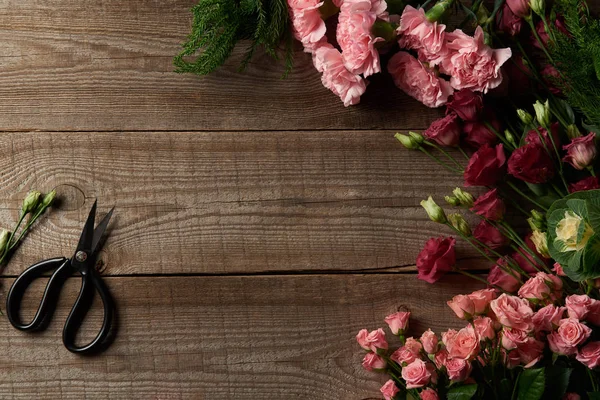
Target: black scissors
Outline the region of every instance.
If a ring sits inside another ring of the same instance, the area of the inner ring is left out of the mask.
[[[46,328],[56,308],[60,291],[64,283],[74,272],[78,272],[82,278],[82,283],[79,295],[65,323],[62,336],[65,347],[71,352],[83,354],[96,352],[104,348],[109,337],[115,313],[114,302],[110,293],[95,268],[96,257],[99,250],[100,240],[107,227],[113,212],[114,206],[94,230],[97,202],[96,200],[89,214],[73,257],[69,259],[64,257],[45,260],[31,266],[22,273],[14,282],[7,296],[7,315],[10,322],[15,328],[24,331],[39,331]],[[75,344],[76,335],[87,313],[91,307],[95,292],[99,292],[104,308],[104,317],[102,326],[96,338],[86,345],[80,347]],[[23,296],[29,285],[43,274],[54,270],[47,284],[38,309],[32,321],[28,323],[22,323],[20,316],[20,310]]]

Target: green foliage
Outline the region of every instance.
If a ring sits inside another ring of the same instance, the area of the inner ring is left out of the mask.
[[[249,40],[250,44],[241,65],[240,70],[244,69],[252,57],[256,49],[260,47],[264,48],[265,52],[275,59],[279,60],[282,46],[285,54],[286,74],[292,69],[292,37],[286,0],[201,0],[198,4],[192,8],[193,18],[192,29],[187,41],[183,45],[183,50],[175,57],[174,62],[177,72],[181,73],[188,72],[203,75],[213,72],[227,60],[237,43],[242,40]]]
[[[525,369],[520,375],[517,388],[518,399],[523,400],[538,400],[542,398],[545,387],[545,373],[544,368],[539,368],[537,369]]]
[[[478,388],[477,384],[470,384],[468,385],[464,385],[451,388],[447,393],[447,400],[468,400],[472,398],[476,393]]]
[[[556,0],[554,10],[565,17],[565,24],[571,35],[567,35],[553,28],[554,44],[549,46],[549,52],[561,75],[556,82],[566,96],[569,103],[581,112],[587,120],[588,124],[600,126],[600,21],[590,16],[584,0]]]
[[[546,367],[546,390],[545,388],[544,398],[550,400],[554,399],[558,400],[562,399],[566,392],[569,385],[570,379],[573,369],[562,366],[554,365]]]

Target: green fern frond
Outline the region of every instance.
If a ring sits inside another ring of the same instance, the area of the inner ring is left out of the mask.
[[[183,50],[174,58],[177,73],[189,72],[202,75],[211,73],[224,63],[230,55],[238,42],[244,40],[250,41],[240,68],[244,69],[251,59],[257,48],[262,47],[268,55],[278,60],[282,43],[285,55],[286,75],[292,68],[292,38],[290,30],[288,10],[286,0],[201,0],[198,4],[192,8],[193,19],[191,32],[183,46]]]

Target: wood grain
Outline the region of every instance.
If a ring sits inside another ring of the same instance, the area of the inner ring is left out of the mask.
[[[371,275],[260,277],[198,277],[106,278],[118,304],[121,324],[115,342],[106,352],[96,357],[86,358],[70,354],[62,345],[60,336],[63,322],[75,296],[79,283],[73,277],[64,289],[59,308],[48,330],[40,334],[27,334],[15,330],[5,321],[0,326],[0,336],[4,343],[0,358],[0,397],[19,399],[39,398],[184,399],[266,399],[287,398],[331,400],[356,400],[376,397],[383,377],[363,370],[359,363],[363,354],[355,343],[354,335],[361,327],[372,329],[382,326],[384,316],[399,309],[413,310],[412,331],[417,334],[428,327],[438,331],[463,325],[447,308],[445,301],[454,294],[475,290],[478,286],[457,277],[448,277],[435,286],[418,281],[413,275]],[[87,322],[82,336],[92,338],[100,324],[100,314],[93,313]],[[26,297],[26,315],[31,315],[41,292],[40,287]],[[2,283],[7,288],[13,279],[3,279]]]
[[[323,87],[308,54],[297,52],[294,72],[285,80],[280,80],[284,67],[264,56],[257,56],[244,74],[236,72],[244,49],[238,49],[226,66],[211,76],[203,77],[175,74],[172,59],[189,33],[193,0],[102,0],[25,0],[0,2],[0,34],[2,38],[2,50],[0,54],[0,130],[253,130],[423,128],[439,113],[420,105],[395,88],[389,76],[376,76],[359,106],[347,110],[336,96]]]
[[[403,149],[387,132],[363,131],[340,136],[337,132],[319,132],[121,133],[13,133],[0,136],[0,152],[11,156],[0,159],[0,203],[8,208],[0,211],[0,226],[12,226],[18,218],[20,201],[28,190],[35,188],[46,191],[56,187],[64,202],[38,225],[5,272],[14,275],[39,258],[70,253],[78,239],[82,223],[94,198],[98,198],[101,211],[116,205],[116,214],[103,256],[107,274],[196,273],[232,273],[373,270],[412,265],[426,238],[450,233],[443,227],[429,221],[418,203],[430,193],[440,200],[462,181],[432,164],[424,155]],[[476,254],[462,245],[459,253],[462,259]]]

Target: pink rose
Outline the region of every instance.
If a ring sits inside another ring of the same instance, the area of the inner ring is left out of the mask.
[[[600,342],[596,341],[595,342],[591,342],[582,347],[578,352],[576,359],[583,364],[589,368],[594,369],[600,365]]]
[[[529,1],[527,0],[507,0],[506,3],[513,13],[521,18],[526,17],[530,15],[530,10]]]
[[[537,300],[545,302],[553,302],[562,296],[562,281],[557,276],[544,273],[545,272],[538,272],[535,276],[526,281],[523,286],[519,289],[518,294],[521,297],[530,300]]]
[[[531,368],[541,360],[543,355],[543,351],[545,346],[545,343],[530,336],[525,339],[523,343],[519,344],[517,348],[517,352],[520,358],[520,362],[524,365],[524,368]]]
[[[448,347],[458,332],[456,330],[452,329],[448,329],[447,331],[442,333],[442,342],[447,349]]]
[[[406,52],[400,51],[391,57],[387,65],[388,71],[393,77],[395,85],[409,95],[427,106],[433,108],[443,105],[447,102],[448,98],[453,92],[450,83],[438,77],[433,70],[427,68],[418,60]]]
[[[471,211],[475,212],[476,214],[493,221],[497,221],[502,220],[506,209],[505,205],[501,198],[498,195],[498,190],[495,188],[478,197],[474,203]]]
[[[478,355],[480,348],[480,341],[472,325],[468,325],[459,331],[458,332],[447,345],[447,349],[449,353],[450,358],[461,358],[467,360],[472,360]]]
[[[470,320],[474,314],[475,308],[473,301],[466,295],[457,295],[452,298],[452,300],[448,301],[447,304],[455,313],[460,319]]]
[[[433,360],[437,368],[440,369],[445,366],[446,363],[448,359],[448,351],[445,349],[440,349],[435,355]]]
[[[484,145],[492,145],[497,142],[498,138],[494,132],[486,125],[481,122],[476,121],[472,122],[465,122],[464,127],[464,131],[466,135],[465,140],[466,143],[475,148],[478,148]],[[491,123],[495,130],[497,127],[499,130],[499,123],[494,119]]]
[[[480,342],[487,339],[492,340],[496,337],[496,333],[494,329],[494,325],[492,320],[488,317],[483,317],[479,316],[473,320],[474,327],[478,337],[480,338]]]
[[[380,328],[367,334],[367,331],[364,329],[359,332],[356,337],[358,342],[363,349],[375,352],[379,349],[388,349],[388,344],[385,338],[384,330]]]
[[[424,361],[417,359],[402,369],[402,378],[405,380],[407,389],[419,388],[425,386],[430,382],[431,378],[431,373],[427,367]]]
[[[422,345],[424,350],[428,354],[435,354],[438,349],[438,338],[436,334],[429,329],[423,333],[420,339]]]
[[[385,322],[389,325],[391,332],[395,335],[399,335],[404,333],[408,328],[409,319],[411,314],[410,312],[396,312],[396,313],[389,315],[385,318]]]
[[[548,305],[543,307],[536,312],[532,319],[536,332],[544,331],[549,332],[553,331],[558,325],[559,321],[563,318],[566,307],[557,307],[551,304]]]
[[[384,397],[385,400],[393,400],[393,399],[400,391],[394,382],[394,381],[390,379],[380,388],[380,391]]]
[[[491,307],[498,320],[503,326],[530,332],[533,328],[532,318],[534,313],[527,300],[505,294],[503,294],[491,302]]]
[[[326,29],[325,23],[321,16],[319,9],[324,3],[318,0],[288,0],[288,3],[294,34],[297,40],[301,41],[304,47],[308,51],[312,51],[321,44],[325,37]]]
[[[461,129],[458,121],[457,114],[451,113],[442,118],[439,119],[432,122],[428,129],[423,132],[424,137],[442,146],[453,147],[459,145]]]
[[[366,88],[365,82],[359,75],[353,74],[345,68],[340,52],[327,42],[316,49],[313,54],[313,62],[318,71],[322,73],[322,82],[325,87],[329,89],[343,101],[345,106],[359,104],[361,95],[365,92]]]
[[[585,320],[587,316],[590,311],[592,303],[596,301],[585,295],[571,295],[566,297],[565,302],[569,317],[580,320]]]
[[[503,259],[499,259],[496,266],[492,267],[488,275],[487,280],[491,285],[499,287],[503,290],[507,292],[513,293],[517,291],[520,286],[520,283],[515,276],[512,275],[506,272],[503,268],[506,268],[506,261]],[[515,273],[517,277],[519,275]]]
[[[586,321],[596,326],[600,326],[600,301],[596,300],[593,300],[591,306],[590,304],[589,312],[586,318]]]
[[[423,400],[439,400],[439,397],[437,393],[434,389],[430,388],[423,390],[420,394],[420,399]]]
[[[600,189],[600,183],[597,177],[590,176],[570,185],[569,183],[569,193],[574,193],[580,191],[585,191],[589,190]]]
[[[405,345],[395,351],[389,358],[402,366],[412,363],[416,359],[420,358],[420,352],[422,348],[421,344],[413,338],[408,338],[405,343]]]
[[[442,55],[440,70],[451,77],[450,83],[452,87],[458,90],[465,88],[486,93],[490,89],[496,88],[502,81],[501,67],[512,55],[510,48],[500,49],[492,49],[484,43],[484,36],[483,29],[478,25],[473,38],[458,29],[446,35],[448,52]]]
[[[503,358],[504,364],[510,369],[514,368],[520,365],[521,361],[518,351],[507,351],[503,349],[501,349],[501,354]]]
[[[402,14],[397,32],[399,36],[399,44],[401,48],[416,50],[421,61],[432,62],[439,54],[445,44],[445,25],[429,21],[426,16],[422,8],[416,9],[408,4],[404,9]]]
[[[516,329],[504,328],[502,332],[502,341],[501,341],[503,348],[509,351],[515,349],[521,345],[525,343],[529,335],[528,332]]]
[[[563,146],[563,150],[567,151],[566,155],[563,159],[563,161],[568,163],[578,170],[582,170],[588,167],[596,157],[597,153],[595,142],[595,133],[591,131],[588,135],[572,139],[571,143]]]
[[[456,239],[449,237],[447,238],[432,238],[427,241],[423,249],[417,257],[416,262],[418,273],[418,278],[432,284],[452,269],[456,262],[455,247]]]
[[[563,269],[561,265],[557,262],[555,262],[552,270],[557,276],[562,276],[562,277],[566,276],[566,274]]]
[[[492,289],[483,289],[474,292],[468,295],[469,299],[473,300],[474,308],[474,314],[486,314],[488,310],[491,301],[496,298],[496,291]]]
[[[464,121],[469,122],[473,122],[477,120],[480,112],[483,108],[483,99],[481,95],[467,89],[464,89],[453,93],[451,100],[447,103],[448,113],[454,112]]]
[[[470,375],[472,368],[470,362],[460,358],[453,358],[446,361],[445,365],[448,375],[449,379],[454,382],[461,382],[467,379]]]
[[[506,246],[509,242],[508,238],[498,229],[494,226],[485,220],[482,220],[476,227],[473,231],[473,236],[478,240],[483,243],[491,249],[496,250]]]
[[[503,32],[510,36],[516,36],[521,30],[523,22],[523,19],[513,13],[509,5],[505,3],[500,12],[496,14],[496,23],[499,31]]]
[[[493,148],[486,145],[479,148],[471,157],[464,173],[465,186],[492,186],[505,175],[505,168],[506,158],[502,144],[500,144]]]
[[[362,365],[366,370],[371,371],[376,371],[383,370],[386,366],[386,361],[380,356],[375,353],[367,353],[363,359]]]
[[[559,326],[557,331],[551,333],[547,337],[551,350],[557,354],[572,355],[577,352],[577,347],[588,339],[591,334],[591,329],[574,318],[569,318],[559,321]]]
[[[345,0],[341,6],[338,21],[336,38],[342,51],[342,58],[347,69],[353,74],[362,74],[366,77],[381,71],[379,56],[374,44],[385,41],[379,37],[374,37],[372,33],[372,28],[377,18],[377,12],[383,13],[383,10],[375,8],[387,5],[380,1],[376,2],[369,0]]]

